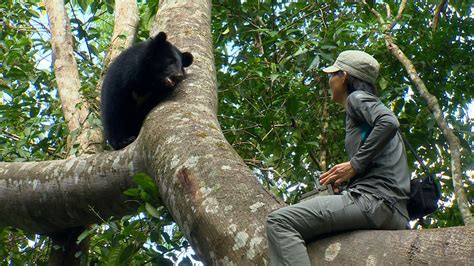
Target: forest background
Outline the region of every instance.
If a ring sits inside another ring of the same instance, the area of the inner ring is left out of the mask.
[[[400,13],[400,1],[368,2],[323,1],[282,3],[278,1],[213,1],[211,24],[218,92],[218,119],[225,137],[246,164],[263,187],[289,204],[298,202],[302,194],[314,188],[314,176],[347,159],[344,147],[344,111],[330,100],[327,76],[319,69],[332,63],[340,52],[349,49],[361,49],[373,55],[382,64],[377,86],[381,100],[400,118],[401,130],[429,168],[441,181],[443,193],[439,210],[425,219],[424,224],[411,223],[414,228],[452,227],[471,223],[474,174],[472,153],[474,145],[472,122],[473,70],[472,54],[473,8],[469,1],[409,1]],[[52,59],[51,30],[43,1],[1,1],[0,11],[0,160],[6,162],[44,161],[62,159],[77,155],[82,151],[80,145],[69,145],[81,132],[70,131],[61,106]],[[139,175],[134,178],[139,187],[126,191],[127,195],[142,203],[135,213],[118,220],[104,220],[102,224],[91,226],[80,235],[81,239],[90,238],[89,261],[138,263],[194,260],[189,244],[167,210],[160,205],[157,191],[148,185],[154,182],[145,175]],[[114,2],[110,1],[66,1],[80,81],[80,92],[93,111],[98,112],[97,91],[114,27]],[[0,227],[0,255],[5,263],[45,262],[54,246],[48,237],[9,227]],[[137,42],[149,38],[159,1],[138,1],[139,18]],[[415,175],[423,174],[412,154],[408,153],[409,164]],[[93,127],[100,128],[99,115],[89,115],[87,121]],[[394,54],[401,50],[409,63]]]

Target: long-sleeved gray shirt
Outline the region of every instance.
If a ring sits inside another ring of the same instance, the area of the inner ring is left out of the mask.
[[[381,102],[376,96],[364,91],[355,91],[349,95],[347,100],[346,121],[346,128],[345,147],[352,166],[357,174],[350,181],[348,187],[358,189],[383,198],[390,202],[398,202],[405,203],[408,198],[410,189],[410,178],[403,141],[398,131],[399,123],[395,115],[386,107]],[[406,215],[406,209],[400,211]]]

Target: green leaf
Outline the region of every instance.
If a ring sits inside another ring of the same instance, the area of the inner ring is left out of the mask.
[[[123,192],[123,194],[128,196],[135,197],[139,197],[140,193],[140,189],[136,188],[129,188],[129,189]]]
[[[381,90],[385,91],[387,87],[388,83],[388,82],[385,78],[381,77],[379,80],[379,85],[381,89]]]
[[[145,208],[148,213],[152,216],[158,219],[160,218],[160,214],[157,209],[150,204],[151,203],[146,202],[145,204]]]
[[[87,0],[77,0],[78,3],[83,12],[86,12],[89,5],[88,4]]]
[[[319,147],[320,143],[318,143],[320,142],[310,141],[305,143],[308,145],[310,145],[314,146]]]
[[[288,97],[286,105],[286,111],[291,115],[296,115],[298,111],[298,105],[299,105],[298,101],[295,96],[291,96],[289,97]]]
[[[160,233],[156,231],[152,231],[150,235],[150,241],[157,243],[159,243],[160,239]]]
[[[178,264],[181,266],[181,265],[183,266],[187,265],[191,265],[193,264],[189,257],[184,257],[186,258],[183,258],[181,262]]]
[[[120,265],[121,250],[122,252],[121,246],[114,246],[116,247],[111,247],[109,250],[107,258],[107,265]]]
[[[87,229],[83,231],[78,237],[76,243],[78,244],[80,243],[90,235],[91,235],[91,233],[95,232],[95,230],[91,230]]]
[[[119,259],[119,264],[122,265],[127,264],[125,263],[129,262],[130,258],[136,253],[136,249],[134,245],[133,244],[129,244],[131,245],[126,246],[121,252]]]
[[[280,76],[280,74],[271,74],[270,77],[270,79],[272,83],[276,81],[275,80],[279,78]]]
[[[147,175],[143,173],[137,173],[133,178],[133,179],[138,186],[149,195],[153,198],[158,197],[158,189],[153,179]]]
[[[319,55],[316,55],[315,57],[308,68],[307,71],[310,71],[314,69],[318,69],[319,67],[320,62],[320,58]]]

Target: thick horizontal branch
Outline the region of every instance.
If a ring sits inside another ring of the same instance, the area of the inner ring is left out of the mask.
[[[336,235],[322,239],[313,243],[307,248],[313,263],[319,265],[333,264],[338,265],[454,265],[470,265],[474,259],[474,247],[471,242],[474,237],[474,226],[464,226],[462,227],[440,228],[435,229],[421,230],[381,231],[382,230],[358,231]]]
[[[123,192],[134,184],[132,178],[135,173],[143,171],[140,159],[132,153],[133,149],[126,149],[120,152],[107,152],[96,155],[90,155],[64,160],[41,162],[28,162],[0,163],[0,225],[11,226],[38,233],[49,233],[72,227],[100,222],[113,216],[119,218],[136,210],[132,202],[128,202]]]

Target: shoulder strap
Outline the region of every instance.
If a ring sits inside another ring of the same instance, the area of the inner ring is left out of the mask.
[[[400,128],[398,131],[407,147],[408,147],[414,156],[420,164],[423,169],[428,176],[430,176],[430,174],[428,169],[417,153],[414,149],[410,144],[403,134],[401,133]]]

